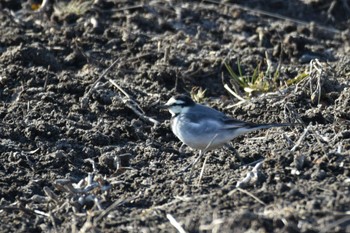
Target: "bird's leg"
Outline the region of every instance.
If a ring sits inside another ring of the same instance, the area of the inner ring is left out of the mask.
[[[215,134],[204,150],[200,150],[199,155],[194,161],[195,162],[193,162],[183,169],[183,171],[186,171],[191,165],[192,169],[193,167],[199,160],[200,159],[201,159],[208,149],[209,149],[213,142],[216,138],[218,135],[219,134]]]
[[[204,172],[205,166],[208,159],[210,155],[209,153],[205,158],[200,174],[197,185],[200,185]],[[216,138],[218,135],[219,134],[215,134],[204,150],[203,156],[205,153],[205,151],[209,149],[213,142]]]
[[[227,143],[225,144],[231,151],[232,149],[232,151],[234,154],[239,160],[242,166],[244,163],[241,157],[238,152],[231,144]]]
[[[202,183],[201,182],[203,175],[206,163],[210,155],[209,153],[205,158],[203,164],[200,174],[197,184],[198,186]]]
[[[199,156],[197,156],[197,157],[193,162],[188,165],[183,169],[182,168],[182,172],[184,172],[188,170],[188,168],[192,167],[198,162],[201,157],[202,159],[202,157],[204,154],[202,150],[199,151]]]

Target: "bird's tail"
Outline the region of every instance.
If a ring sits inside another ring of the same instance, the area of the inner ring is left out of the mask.
[[[252,124],[251,127],[252,129],[256,128],[254,129],[266,129],[274,127],[286,127],[294,125],[290,123],[269,123],[267,124]]]
[[[235,127],[226,128],[225,130],[229,130],[235,132],[230,136],[232,136],[231,140],[232,139],[240,135],[258,130],[262,129],[266,129],[274,127],[286,127],[291,126],[294,124],[286,123],[277,123],[259,124],[243,122],[245,123],[238,126],[237,124]]]

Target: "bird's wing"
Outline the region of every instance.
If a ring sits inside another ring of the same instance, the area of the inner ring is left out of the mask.
[[[221,130],[220,129],[222,128],[222,123],[215,119],[220,119],[220,116],[217,118],[210,114],[209,116],[205,113],[197,111],[197,112],[192,111],[191,113],[187,113],[181,116],[182,120],[187,122],[188,126],[192,128],[191,130],[199,131],[204,133]]]
[[[225,116],[221,120],[223,123],[224,129],[228,129],[243,128],[241,127],[248,128],[252,128],[257,127],[257,124],[252,123],[239,120]]]
[[[191,111],[186,113],[186,117],[190,122],[195,123],[201,124],[203,128],[204,127],[214,128],[218,130],[230,130],[243,127],[250,128],[256,127],[257,125],[253,123],[246,122],[232,118],[228,116],[227,116],[223,113],[212,108],[210,108],[206,106],[197,104],[196,107],[192,108]]]

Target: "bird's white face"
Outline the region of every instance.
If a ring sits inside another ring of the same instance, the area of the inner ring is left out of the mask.
[[[187,107],[185,101],[181,100],[182,99],[177,99],[173,97],[168,100],[168,101],[165,105],[168,109],[170,113],[174,116],[181,113],[186,113],[188,111],[189,107],[188,105]]]

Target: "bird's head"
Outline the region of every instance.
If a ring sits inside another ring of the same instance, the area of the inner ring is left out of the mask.
[[[191,107],[195,106],[196,103],[189,97],[185,95],[177,95],[172,97],[171,97],[168,101],[164,106],[164,108],[168,109],[172,116],[175,116],[182,113],[186,113]]]

